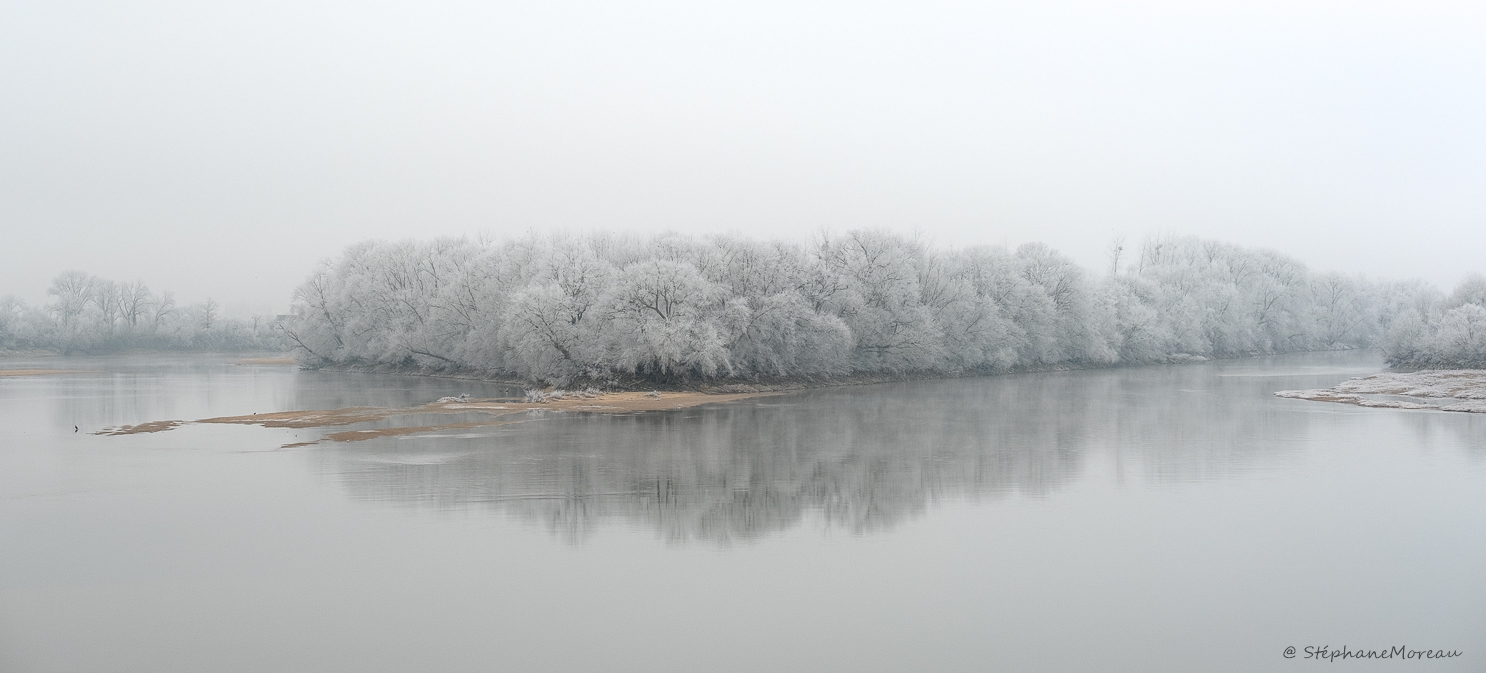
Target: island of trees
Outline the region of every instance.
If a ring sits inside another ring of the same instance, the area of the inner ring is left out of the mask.
[[[1334,273],[1315,273],[1285,255],[1193,238],[1155,237],[1129,253],[1116,243],[1107,269],[1091,275],[1045,244],[948,249],[885,231],[857,230],[798,243],[729,236],[530,236],[499,242],[452,239],[357,244],[316,270],[294,294],[294,318],[282,327],[304,366],[373,366],[462,372],[564,385],[576,382],[819,379],[849,376],[948,375],[1164,362],[1310,350],[1383,347],[1397,365],[1432,366],[1480,362],[1486,350],[1486,281],[1474,278],[1448,297],[1421,281],[1384,282]]]

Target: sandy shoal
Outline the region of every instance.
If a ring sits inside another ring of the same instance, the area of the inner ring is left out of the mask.
[[[35,376],[81,373],[80,370],[33,369],[18,369],[14,370],[0,370],[0,377],[12,377]]]
[[[1278,397],[1345,404],[1374,408],[1421,409],[1473,413],[1486,413],[1486,370],[1426,370],[1417,372],[1386,372],[1364,377],[1355,377],[1330,388],[1309,390],[1285,390],[1273,393]],[[1388,396],[1409,398],[1404,400],[1372,397],[1368,396]]]
[[[102,430],[91,434],[107,436],[127,435],[167,431],[186,423],[186,421],[174,420],[148,422],[136,425],[121,426]]]
[[[536,410],[575,413],[639,413],[673,410],[777,394],[772,392],[713,394],[697,392],[665,392],[659,393],[619,392],[585,396],[577,395],[541,402],[501,402],[486,400],[457,401],[448,399],[415,407],[400,408],[368,407],[277,412],[201,419],[193,423],[251,425],[273,428],[323,428],[373,422],[410,414],[447,414],[478,413],[490,416],[488,421],[397,427],[346,431],[329,434],[320,441],[359,441],[378,437],[411,435],[449,430],[496,426],[532,420],[540,417],[508,418],[513,415]],[[184,421],[156,421],[148,423],[106,429],[93,434],[109,436],[167,431],[188,423]],[[285,446],[304,446],[316,442],[301,442]]]

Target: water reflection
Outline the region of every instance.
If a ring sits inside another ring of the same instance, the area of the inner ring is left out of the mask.
[[[1347,376],[1377,372],[1383,365],[1375,352],[1302,355],[1201,364],[929,381],[820,390],[673,412],[625,416],[550,414],[515,425],[341,444],[324,442],[302,453],[357,499],[424,508],[480,510],[519,517],[576,543],[604,525],[639,526],[673,542],[752,540],[813,521],[858,535],[888,529],[942,502],[995,500],[1011,494],[1045,497],[1107,463],[1115,479],[1160,484],[1225,478],[1239,472],[1284,464],[1310,440],[1325,433],[1356,432],[1360,421],[1411,434],[1424,446],[1461,445],[1478,456],[1486,452],[1486,416],[1368,409],[1273,398],[1275,389],[1329,387]],[[490,398],[516,395],[513,387],[458,380],[367,374],[299,371],[293,367],[239,366],[227,358],[158,356],[150,358],[51,359],[44,367],[80,369],[88,373],[8,380],[0,387],[0,423],[27,430],[16,441],[85,441],[86,431],[105,426],[295,409],[418,405],[455,393]],[[258,428],[237,428],[219,448],[258,450],[276,448],[285,438]],[[135,439],[154,446],[190,443],[180,432]]]
[[[646,526],[671,542],[750,540],[795,527],[814,514],[831,527],[861,534],[889,528],[945,500],[992,500],[1010,493],[1046,496],[1085,473],[1091,455],[1108,455],[1121,479],[1166,482],[1212,479],[1283,460],[1318,423],[1360,411],[1272,398],[1274,389],[1381,368],[1374,355],[1350,353],[1220,363],[918,382],[813,391],[741,403],[638,416],[557,416],[483,432],[380,440],[322,448],[323,468],[341,478],[356,498],[450,509],[485,509],[540,523],[569,541],[580,541],[608,521]],[[1436,422],[1415,414],[1422,431]]]

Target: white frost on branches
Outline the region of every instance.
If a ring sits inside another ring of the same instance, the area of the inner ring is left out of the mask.
[[[1401,303],[1401,308],[1388,333],[1386,344],[1390,365],[1420,368],[1461,368],[1486,369],[1486,306],[1486,279],[1478,275],[1467,279],[1444,301],[1432,294],[1426,293]]]
[[[1045,244],[946,250],[881,230],[860,230],[820,238],[807,245],[735,237],[530,236],[498,243],[456,239],[360,243],[316,271],[296,292],[289,334],[305,364],[369,363],[472,370],[553,384],[627,376],[655,380],[840,376],[853,373],[960,372],[1179,361],[1202,357],[1376,346],[1389,339],[1447,338],[1471,348],[1486,335],[1486,316],[1458,315],[1447,323],[1428,312],[1444,300],[1418,283],[1379,283],[1337,274],[1312,274],[1301,263],[1278,254],[1189,238],[1155,238],[1097,279]]]

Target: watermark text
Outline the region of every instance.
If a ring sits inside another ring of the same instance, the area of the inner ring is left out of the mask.
[[[1383,659],[1416,660],[1450,659],[1463,656],[1462,652],[1458,650],[1432,649],[1417,649],[1402,645],[1388,647],[1377,649],[1353,649],[1347,646],[1335,649],[1328,645],[1316,646],[1305,646],[1300,652],[1293,646],[1285,647],[1283,654],[1284,658],[1334,662],[1338,660],[1357,659]]]

